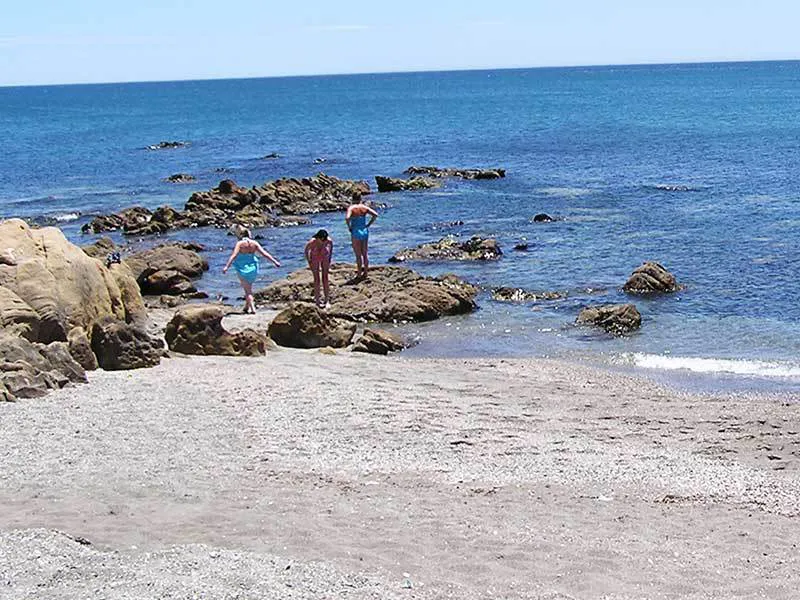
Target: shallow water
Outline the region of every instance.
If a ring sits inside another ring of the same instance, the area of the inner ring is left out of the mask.
[[[797,244],[800,221],[798,174],[800,62],[458,72],[0,89],[0,215],[56,220],[74,241],[89,242],[78,229],[91,215],[136,204],[181,206],[194,189],[208,189],[225,177],[247,186],[282,176],[308,176],[320,170],[340,177],[369,179],[377,174],[395,176],[412,163],[462,167],[503,166],[509,170],[504,180],[469,182],[449,179],[441,190],[381,195],[389,205],[373,228],[370,255],[380,264],[399,249],[450,234],[497,236],[507,254],[494,264],[412,264],[429,275],[452,271],[487,288],[503,285],[571,292],[568,300],[530,305],[501,305],[482,293],[476,314],[402,328],[421,341],[410,354],[433,356],[495,355],[576,357],[679,376],[700,373],[766,388],[800,388],[800,321]],[[619,289],[633,269],[648,258],[663,262],[688,287],[676,295],[636,302],[644,317],[640,333],[616,340],[571,326],[583,304],[629,300]],[[302,246],[316,227],[328,227],[337,243],[336,259],[350,260],[342,215],[321,215],[308,228],[261,230],[264,245],[284,262],[283,270],[265,269],[262,284],[302,266]],[[199,285],[212,295],[236,296],[236,280],[219,273],[232,241],[219,230],[195,230],[171,233],[168,238],[197,240],[208,245],[212,270]],[[163,140],[187,140],[185,148],[149,152],[145,147]],[[178,186],[160,181],[175,172],[193,173],[198,181]],[[561,218],[553,223],[530,222],[540,211]],[[527,253],[510,250],[522,239],[531,244]],[[442,230],[433,224],[456,220],[465,224]],[[272,151],[282,155],[273,161],[260,158]]]

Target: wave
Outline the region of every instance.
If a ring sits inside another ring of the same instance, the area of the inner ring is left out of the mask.
[[[780,362],[738,359],[726,359],[672,356],[640,353],[635,353],[625,356],[635,366],[643,368],[663,370],[682,370],[691,372],[712,374],[717,373],[744,376],[776,378],[795,378],[800,379],[800,365]]]
[[[700,186],[695,186],[680,184],[672,184],[660,183],[658,184],[649,184],[642,186],[646,189],[667,192],[672,192],[676,193],[685,192],[700,192],[707,188]]]
[[[546,187],[535,190],[538,192],[550,196],[568,198],[576,198],[590,194],[594,191],[588,188],[566,187]]]

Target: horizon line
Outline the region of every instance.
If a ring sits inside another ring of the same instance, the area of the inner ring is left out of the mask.
[[[782,58],[780,59],[740,59],[694,60],[663,62],[640,62],[523,66],[483,67],[446,68],[373,71],[365,71],[295,74],[187,78],[169,79],[120,80],[112,81],[55,83],[0,84],[0,89],[46,87],[145,84],[227,81],[243,81],[265,79],[289,79],[380,75],[452,73],[471,72],[501,71],[544,70],[567,69],[603,68],[613,67],[676,66],[727,64],[782,63],[800,62],[800,58]]]

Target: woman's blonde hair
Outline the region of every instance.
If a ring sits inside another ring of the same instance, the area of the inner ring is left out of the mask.
[[[230,233],[235,236],[240,240],[246,238],[250,238],[251,234],[249,229],[241,225],[237,224],[238,225],[233,225],[230,229]]]

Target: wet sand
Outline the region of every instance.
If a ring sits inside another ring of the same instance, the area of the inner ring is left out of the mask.
[[[800,396],[704,396],[683,394],[621,374],[545,360],[430,360],[279,350],[263,358],[175,357],[148,371],[91,373],[89,385],[65,389],[38,399],[0,406],[0,598],[549,598],[797,598],[800,580]]]

